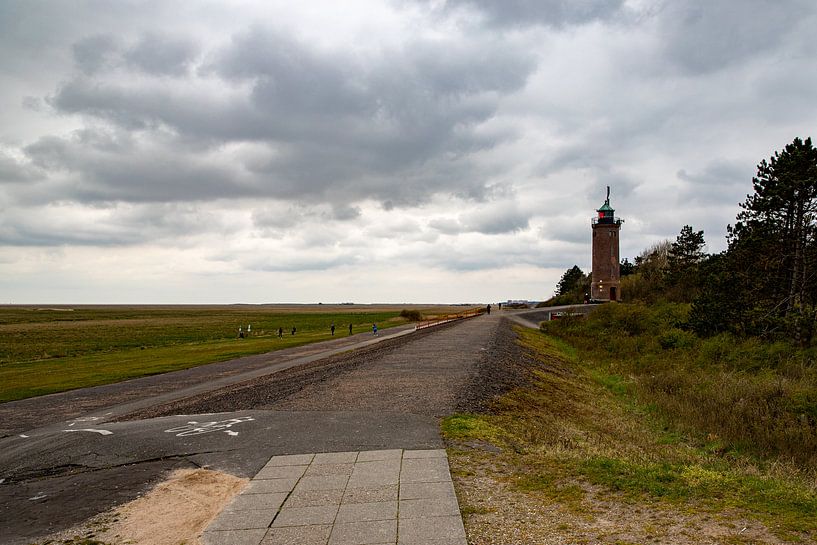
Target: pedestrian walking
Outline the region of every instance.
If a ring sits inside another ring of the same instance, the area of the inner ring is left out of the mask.
[[[378,329],[376,324],[373,324],[372,329],[373,331],[373,335],[376,336],[378,335]]]
[[[238,338],[243,339],[244,337],[244,333],[242,327],[243,326],[239,326]]]
[[[291,331],[291,335],[293,335],[293,337],[296,333],[296,327],[293,326]]]
[[[491,306],[489,303],[486,308],[488,316],[489,314],[490,316],[491,310]]]
[[[247,331],[247,336],[249,337],[251,334],[251,324],[248,324]]]
[[[281,338],[282,338],[283,334],[283,329],[284,328],[280,327],[278,329],[278,337]]]
[[[334,336],[335,332],[335,325],[333,322],[331,325],[331,335]]]
[[[350,323],[349,326],[348,331],[349,329],[349,335],[351,336],[353,333],[353,324]]]

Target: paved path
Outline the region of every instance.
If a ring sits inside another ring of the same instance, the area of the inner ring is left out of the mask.
[[[38,427],[82,417],[90,417],[110,419],[158,404],[169,402],[302,365],[345,352],[362,348],[413,333],[414,325],[383,329],[377,337],[364,333],[217,363],[95,387],[80,389],[0,404],[0,437],[23,433]]]
[[[440,449],[443,445],[438,433],[439,417],[454,412],[459,394],[469,388],[500,324],[498,316],[475,318],[421,335],[408,335],[395,348],[375,353],[363,351],[357,363],[355,351],[333,376],[322,377],[279,399],[261,402],[255,396],[268,390],[276,375],[259,365],[256,377],[231,394],[232,412],[205,415],[182,411],[172,416],[135,421],[111,423],[106,420],[131,408],[133,401],[62,419],[59,404],[56,416],[41,415],[46,424],[0,440],[0,533],[4,544],[30,544],[35,538],[67,527],[137,496],[171,469],[205,466],[243,476],[254,476],[272,456],[307,453],[352,452],[388,449]],[[196,368],[206,378],[207,370],[224,371],[222,364]],[[163,398],[164,393],[136,401],[143,404]],[[161,376],[156,376],[156,388],[162,392]],[[80,397],[94,398],[89,392],[75,392]],[[207,391],[206,384],[200,381],[195,387]],[[216,379],[210,383],[211,390],[219,385]],[[185,433],[198,427],[203,432]]]
[[[249,484],[208,527],[203,537],[204,545],[362,545],[369,544],[396,545],[467,545],[464,529],[444,450],[392,450],[273,456]]]

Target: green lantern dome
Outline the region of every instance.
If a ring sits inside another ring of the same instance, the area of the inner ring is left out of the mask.
[[[610,205],[610,188],[611,187],[607,186],[607,197],[603,205],[598,209],[597,208],[598,216],[595,223],[610,224],[616,223],[615,217],[614,210]]]

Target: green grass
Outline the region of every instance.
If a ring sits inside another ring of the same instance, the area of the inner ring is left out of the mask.
[[[400,308],[370,310],[357,308],[347,310],[340,307],[317,311],[314,306],[307,309],[276,309],[265,306],[243,306],[213,307],[79,307],[72,310],[40,310],[18,307],[0,307],[0,402],[8,401],[161,373],[331,339],[330,324],[336,323],[336,336],[346,336],[351,322],[355,333],[370,331],[373,322],[380,328],[388,328],[408,322],[399,316]],[[252,337],[237,339],[239,324],[246,330],[248,324],[252,325]],[[285,329],[283,339],[277,337],[277,327]],[[297,328],[296,336],[290,334],[292,326]]]
[[[491,462],[502,467],[502,473],[521,493],[534,494],[544,502],[555,503],[577,514],[591,514],[593,506],[587,504],[585,487],[599,487],[613,498],[637,506],[648,506],[716,516],[723,513],[735,513],[758,520],[783,539],[817,538],[817,491],[811,470],[760,458],[752,452],[726,447],[719,437],[700,442],[696,434],[674,425],[663,410],[644,403],[632,377],[611,369],[609,361],[589,360],[581,349],[565,350],[566,341],[536,331],[517,329],[521,343],[539,360],[528,384],[496,400],[492,414],[455,415],[443,421],[442,432],[449,441],[486,440],[502,450]]]

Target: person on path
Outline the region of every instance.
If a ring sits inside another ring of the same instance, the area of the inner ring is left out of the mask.
[[[296,333],[296,328],[297,327],[293,326],[291,331],[291,335],[295,335]]]
[[[283,334],[283,329],[284,328],[280,327],[278,329],[278,337],[281,338],[282,338]]]
[[[349,335],[351,336],[353,333],[353,324],[350,323],[349,326]]]
[[[491,310],[491,306],[489,303],[486,308],[488,316],[489,314],[490,316]]]
[[[331,325],[331,335],[334,336],[335,332],[335,325],[333,322]]]
[[[502,307],[502,303],[500,303],[502,302],[498,303],[498,307],[501,312]]]
[[[239,326],[238,338],[243,339],[244,337],[244,333],[242,327],[243,326]]]
[[[373,335],[376,336],[378,335],[378,329],[376,323],[372,325]]]
[[[251,324],[248,324],[247,331],[247,336],[249,337],[251,334]]]

